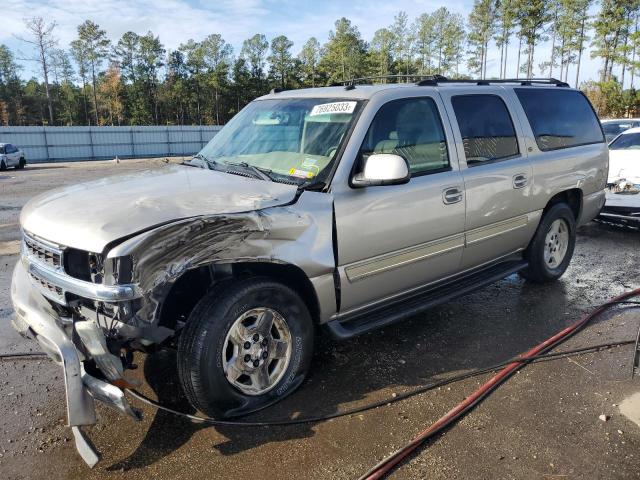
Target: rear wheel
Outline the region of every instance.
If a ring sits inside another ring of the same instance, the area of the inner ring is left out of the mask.
[[[195,408],[212,417],[228,417],[246,414],[271,405],[292,392],[303,380],[310,362],[313,348],[313,325],[306,305],[296,293],[285,285],[266,279],[249,279],[232,284],[221,290],[215,290],[206,295],[194,309],[180,338],[178,350],[178,364],[181,383],[188,398]]]
[[[554,281],[561,277],[569,265],[575,246],[576,230],[574,214],[570,207],[564,203],[559,203],[554,205],[545,213],[535,234],[525,253],[525,257],[530,265],[520,273],[525,279],[539,283]]]

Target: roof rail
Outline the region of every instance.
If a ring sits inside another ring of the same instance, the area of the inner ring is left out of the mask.
[[[370,84],[375,80],[397,80],[392,83],[400,83],[399,80],[404,80],[406,84],[414,82],[419,86],[435,86],[445,83],[460,83],[480,85],[503,84],[518,84],[525,86],[536,84],[547,85],[554,85],[560,87],[569,87],[569,84],[560,80],[553,78],[533,78],[511,79],[450,79],[444,76],[436,74],[434,75],[399,75],[386,75],[362,77],[336,82],[330,86],[344,86],[348,89],[352,89],[359,84]]]
[[[554,85],[560,87],[569,87],[569,84],[563,81],[553,78],[519,78],[513,79],[449,79],[439,80],[438,83],[466,83],[480,85],[500,84],[511,83],[511,84],[515,83],[524,86],[536,84],[547,85]]]
[[[360,84],[369,84],[376,80],[397,80],[393,83],[400,83],[399,80],[404,80],[404,83],[425,82],[430,82],[435,85],[437,80],[442,79],[446,79],[445,77],[438,75],[429,75],[400,74],[396,75],[385,75],[361,77],[335,82],[330,86],[354,86]]]

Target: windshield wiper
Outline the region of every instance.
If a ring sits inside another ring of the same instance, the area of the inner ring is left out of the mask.
[[[310,180],[302,183],[298,185],[298,191],[305,190],[315,191],[319,191],[325,188],[326,184],[325,182],[316,180]]]
[[[274,177],[271,174],[272,170],[265,168],[255,166],[246,162],[240,162],[236,163],[234,162],[223,162],[227,165],[245,168],[245,169],[249,170],[255,174],[259,179],[265,180],[274,181]]]
[[[201,153],[197,153],[189,160],[193,160],[195,159],[204,161],[208,168],[210,169],[214,169],[214,168],[217,163],[216,161],[208,158]]]

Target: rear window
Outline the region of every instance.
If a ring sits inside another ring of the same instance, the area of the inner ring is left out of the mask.
[[[583,145],[604,142],[604,136],[596,114],[587,99],[581,92],[573,90],[532,88],[526,89],[516,88],[515,91],[522,105],[534,133],[538,147],[544,151],[566,148]]]

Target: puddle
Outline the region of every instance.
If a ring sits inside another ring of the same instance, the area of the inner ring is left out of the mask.
[[[620,404],[619,408],[621,413],[630,420],[640,427],[640,392],[638,392],[633,395],[627,398]]]

